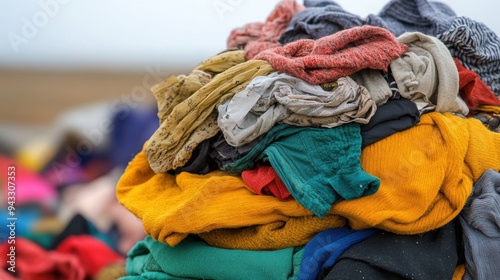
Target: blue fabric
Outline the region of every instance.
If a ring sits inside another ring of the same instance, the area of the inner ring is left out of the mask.
[[[111,126],[112,130],[110,138],[111,138],[111,143],[109,151],[110,158],[111,158],[116,166],[126,167],[131,159],[142,150],[145,141],[155,132],[159,125],[159,120],[157,116],[157,108],[148,107],[146,108],[128,108],[122,109],[116,112],[113,117]]]
[[[352,246],[370,237],[379,231],[378,229],[354,230],[344,227],[325,230],[319,233],[305,245],[301,267],[299,273],[298,279],[303,280],[312,280],[316,279],[322,270],[330,268],[333,266],[341,254]]]
[[[361,150],[361,142],[360,125],[356,123],[350,123],[332,128],[310,127],[299,127],[283,124],[273,127],[255,147],[246,155],[223,167],[227,171],[233,173],[240,173],[244,170],[253,168],[257,162],[269,162],[273,167],[292,195],[296,200],[315,215],[322,218],[330,209],[333,203],[343,200],[350,200],[375,193],[380,185],[380,179],[367,173],[362,169],[360,160]]]

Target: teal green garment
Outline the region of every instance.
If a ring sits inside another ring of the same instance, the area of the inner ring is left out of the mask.
[[[303,246],[270,251],[256,251],[227,249],[212,247],[195,236],[189,236],[176,246],[172,247],[148,236],[143,240],[138,242],[129,252],[126,262],[126,272],[128,276],[120,278],[121,280],[156,279],[203,279],[232,280],[285,279],[297,279],[303,254]]]
[[[258,161],[269,162],[292,195],[298,202],[317,216],[322,218],[327,214],[333,203],[343,200],[350,200],[373,194],[377,191],[380,185],[380,179],[367,173],[362,169],[360,160],[361,150],[361,140],[360,125],[356,123],[348,123],[340,126],[331,128],[313,127],[299,127],[286,124],[281,124],[274,127],[258,142],[248,154],[223,167],[226,171],[233,173],[240,173],[244,170],[251,169]]]

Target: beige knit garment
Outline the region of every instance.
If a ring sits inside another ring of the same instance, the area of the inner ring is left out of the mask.
[[[399,42],[408,45],[408,51],[401,56],[390,63],[390,68],[398,86],[399,91],[402,97],[409,99],[417,103],[420,111],[425,107],[425,111],[433,110],[439,112],[452,112],[467,115],[469,110],[466,104],[459,96],[459,80],[458,71],[454,63],[452,56],[446,46],[436,38],[419,32],[407,32],[397,38]]]

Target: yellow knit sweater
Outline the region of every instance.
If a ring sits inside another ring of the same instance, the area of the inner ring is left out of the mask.
[[[498,172],[500,168],[500,134],[489,131],[478,120],[471,118],[466,119],[447,113],[434,113],[423,114],[419,123],[410,129],[395,134],[364,149],[361,156],[362,165],[366,172],[380,178],[381,184],[376,194],[350,201],[343,201],[333,205],[331,212],[346,217],[353,229],[376,227],[399,234],[417,234],[438,228],[446,224],[459,214],[471,193],[473,184],[487,169],[491,168]]]
[[[312,217],[312,213],[294,200],[283,202],[272,196],[257,195],[250,191],[241,178],[222,171],[215,171],[203,176],[184,172],[176,176],[165,173],[156,173],[150,168],[144,151],[141,151],[130,163],[117,185],[117,197],[124,206],[142,220],[146,233],[155,239],[173,246],[179,243],[190,233],[206,233],[207,240],[214,245],[222,242],[217,235],[231,233],[232,247],[240,249],[276,249],[303,245],[319,232],[326,229],[345,225],[345,219],[335,215],[328,215],[323,219]],[[236,229],[231,231],[211,231],[216,229]]]
[[[441,227],[458,215],[471,192],[473,183],[489,168],[499,171],[500,167],[500,134],[489,131],[476,119],[464,119],[448,113],[430,113],[422,115],[417,125],[405,131],[394,134],[365,148],[361,156],[362,165],[365,171],[381,178],[380,189],[373,195],[334,204],[325,219],[312,218],[311,213],[295,201],[280,201],[273,197],[256,195],[248,190],[241,178],[219,171],[204,175],[181,173],[177,177],[163,173],[155,173],[150,168],[144,151],[140,152],[130,163],[117,185],[117,197],[122,204],[141,219],[147,234],[160,241],[175,245],[190,233],[198,234],[212,245],[230,248],[247,249],[275,249],[303,244],[323,229],[343,226],[346,218],[354,229],[375,227],[399,234],[418,234]]]

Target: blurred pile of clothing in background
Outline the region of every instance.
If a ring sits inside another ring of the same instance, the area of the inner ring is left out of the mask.
[[[4,226],[0,229],[2,269],[0,273],[0,279],[115,279],[124,273],[123,265],[127,253],[137,241],[142,240],[145,235],[140,220],[128,211],[117,201],[115,192],[116,184],[125,167],[133,156],[142,149],[143,142],[158,128],[157,108],[149,103],[105,102],[72,110],[59,117],[51,126],[48,133],[36,136],[13,150],[9,145],[4,145],[0,161],[1,169],[6,171],[2,174],[2,197],[1,216],[8,226],[13,221],[12,227]],[[8,199],[9,186],[15,193]],[[15,253],[14,262],[9,263]]]
[[[226,49],[201,62],[191,73],[170,77],[151,89],[156,101],[155,110],[118,112],[102,129],[113,128],[104,149],[70,134],[45,161],[33,155],[34,147],[26,147],[13,159],[26,166],[26,180],[36,180],[40,186],[17,199],[19,217],[33,220],[32,227],[18,230],[37,254],[58,261],[69,255],[77,259],[88,277],[106,277],[98,274],[109,273],[126,280],[139,279],[492,279],[500,274],[500,221],[500,148],[500,38],[481,22],[455,14],[451,6],[427,0],[392,0],[378,13],[360,17],[327,0],[305,0],[302,5],[293,0],[281,0],[264,22],[249,23],[230,32]],[[80,271],[67,260],[42,268],[18,263],[21,279],[36,279],[35,272],[76,274]],[[102,139],[98,131],[91,129],[84,139]],[[56,231],[47,223],[57,223],[66,228]]]

